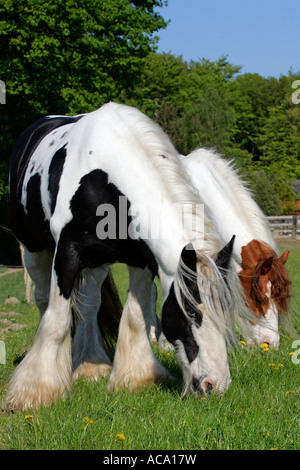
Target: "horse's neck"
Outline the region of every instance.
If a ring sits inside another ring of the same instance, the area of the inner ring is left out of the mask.
[[[204,149],[199,151],[194,152],[188,156],[182,158],[195,187],[199,190],[200,196],[209,212],[216,229],[225,243],[235,234],[234,254],[239,263],[241,259],[241,248],[246,245],[254,239],[259,239],[266,242],[275,249],[275,245],[262,213],[251,197],[249,193],[230,166],[211,152]]]
[[[85,147],[94,149],[93,163],[107,173],[110,181],[128,198],[131,208],[136,207],[139,214],[137,218],[141,227],[146,233],[145,241],[155,256],[162,271],[167,279],[172,278],[175,274],[182,249],[192,238],[196,239],[208,254],[216,254],[218,248],[213,229],[200,211],[195,217],[193,213],[195,206],[201,203],[200,199],[191,182],[180,160],[177,152],[168,138],[157,125],[134,109],[116,105],[109,105],[102,108],[97,114],[95,132],[88,132],[90,142],[84,142]],[[197,225],[196,231],[190,236],[190,226],[195,221]]]

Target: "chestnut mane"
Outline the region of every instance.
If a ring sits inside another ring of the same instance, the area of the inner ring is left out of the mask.
[[[273,249],[265,243],[254,240],[242,248],[242,269],[239,275],[242,284],[250,300],[261,314],[265,313],[263,308],[270,302],[266,294],[266,285],[269,280],[271,283],[271,298],[275,303],[280,313],[288,314],[290,297],[291,283],[288,273],[284,265],[289,252],[286,252],[279,257]]]
[[[276,304],[280,312],[287,314],[289,309],[290,294],[291,286],[291,281],[288,274],[287,270],[279,259],[280,258],[275,258],[273,261],[269,276],[270,280],[272,284],[271,295],[272,298]]]

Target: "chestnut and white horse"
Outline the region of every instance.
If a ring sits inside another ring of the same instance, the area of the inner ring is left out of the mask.
[[[251,322],[251,339],[259,343],[265,342],[275,347],[279,346],[278,315],[288,314],[291,283],[287,271],[284,266],[288,256],[288,251],[279,256],[277,247],[269,228],[267,220],[263,213],[254,200],[250,191],[240,177],[232,164],[219,156],[216,152],[206,149],[198,149],[181,159],[194,185],[198,190],[217,232],[223,241],[234,231],[236,237],[233,249],[233,257],[236,263],[240,281],[245,291],[248,305],[258,318],[258,322]]]
[[[167,372],[154,356],[149,339],[153,277],[158,274],[163,291],[162,326],[167,339],[174,345],[184,380],[184,392],[205,393],[214,386],[223,392],[230,385],[230,375],[226,347],[231,331],[234,313],[247,320],[249,312],[243,301],[236,271],[230,261],[234,239],[232,233],[224,248],[201,208],[201,202],[170,140],[157,125],[137,110],[127,106],[110,103],[91,113],[74,117],[49,116],[35,123],[21,135],[12,152],[10,178],[10,201],[11,223],[15,234],[25,248],[25,264],[36,287],[36,301],[42,316],[31,349],[17,368],[10,382],[6,398],[6,407],[13,409],[32,407],[51,403],[70,389],[72,377],[89,375],[96,379],[110,373],[108,388],[128,387],[132,389],[150,381],[166,380]],[[127,263],[130,276],[129,294],[120,321],[118,338],[113,365],[108,357],[97,321],[97,314],[102,301],[101,288],[108,274],[110,265],[116,261]],[[73,369],[71,351],[72,309],[78,313],[76,330],[73,342]]]

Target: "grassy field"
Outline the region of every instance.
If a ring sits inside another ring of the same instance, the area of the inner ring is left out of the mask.
[[[105,391],[107,379],[97,384],[82,380],[74,384],[70,396],[64,401],[59,401],[52,406],[33,411],[25,410],[10,414],[0,410],[0,450],[9,449],[73,449],[140,450],[259,449],[300,449],[300,365],[293,362],[291,353],[298,354],[293,346],[294,337],[282,336],[280,349],[263,352],[260,347],[240,346],[230,358],[232,384],[223,396],[214,394],[208,398],[180,397],[181,387],[181,375],[173,354],[154,349],[159,359],[176,379],[172,384],[158,387],[154,385],[135,393],[122,392],[109,394]],[[6,364],[0,364],[0,401],[4,399],[8,382],[17,364],[30,347],[39,318],[36,307],[25,304],[22,272],[0,276],[0,313],[16,312],[0,318],[9,318],[11,327],[15,324],[24,324],[26,328],[4,332],[0,336],[6,347]],[[289,248],[291,252],[287,264],[293,283],[293,303],[297,313],[300,307],[300,242],[289,241],[280,243],[281,252]],[[121,290],[121,298],[125,300],[127,285],[127,272],[119,265],[113,268]],[[20,304],[7,305],[4,300],[9,296],[14,296],[21,300]],[[300,323],[298,315],[293,322],[300,340]],[[0,330],[8,325],[0,323]],[[1,268],[0,273],[6,270]]]

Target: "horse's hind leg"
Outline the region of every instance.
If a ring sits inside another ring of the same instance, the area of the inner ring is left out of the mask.
[[[50,252],[46,251],[36,252],[35,253],[29,252],[25,247],[24,252],[24,263],[30,277],[35,284],[35,298],[36,304],[39,309],[41,318],[46,310],[48,306],[50,290],[51,272],[52,266],[53,256]]]
[[[120,323],[118,340],[114,360],[113,367],[108,386],[108,390],[127,387],[130,389],[152,382],[162,382],[168,378],[168,374],[164,367],[159,363],[154,354],[149,339],[149,333],[151,325],[151,305],[152,277],[149,269],[129,268],[130,280],[130,284],[128,296],[122,315]]]
[[[76,328],[73,343],[73,379],[77,379],[80,377],[87,377],[96,380],[110,373],[112,368],[111,362],[105,351],[100,331],[98,325],[97,316],[101,302],[101,287],[109,271],[109,266],[103,266],[98,268],[92,269],[87,268],[82,271],[78,291],[75,296]]]

